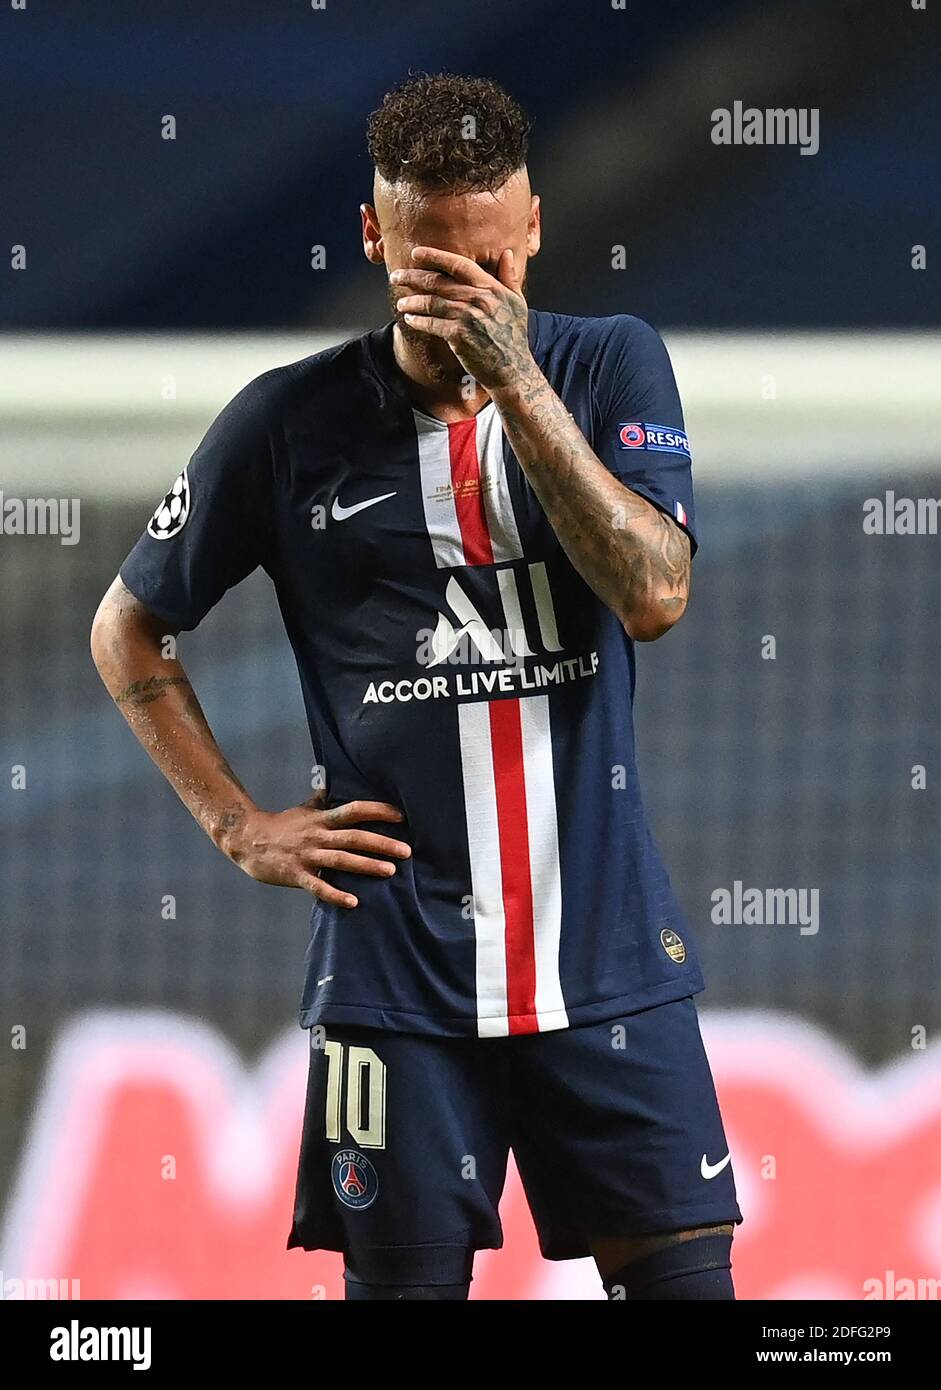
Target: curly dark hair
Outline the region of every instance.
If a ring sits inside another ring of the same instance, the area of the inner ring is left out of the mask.
[[[456,192],[496,189],[525,164],[531,122],[516,101],[497,83],[488,79],[444,73],[414,75],[385,95],[381,105],[367,120],[367,145],[378,174],[392,182],[404,179],[425,190],[445,189]],[[473,128],[466,118],[473,117]]]

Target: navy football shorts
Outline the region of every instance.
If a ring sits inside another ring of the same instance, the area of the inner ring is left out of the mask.
[[[651,1234],[740,1221],[728,1148],[692,997],[594,1025],[493,1040],[402,1034],[342,1024],[312,1029],[309,1080],[290,1247],[343,1251],[361,1278],[398,1282],[450,1282],[439,1257],[503,1245],[498,1206],[512,1148],[546,1259],[587,1257],[592,1238]]]

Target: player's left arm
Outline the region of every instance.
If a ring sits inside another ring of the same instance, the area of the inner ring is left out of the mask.
[[[650,641],[662,636],[683,615],[689,596],[691,547],[688,535],[669,515],[613,476],[599,458],[531,355],[528,339],[528,310],[509,251],[504,252],[494,278],[468,258],[430,248],[415,248],[416,269],[395,271],[390,278],[403,295],[397,303],[412,327],[444,338],[467,371],[489,392],[499,411],[514,452],[571,562],[635,640]]]

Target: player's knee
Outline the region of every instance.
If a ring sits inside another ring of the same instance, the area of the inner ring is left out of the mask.
[[[627,1263],[603,1280],[610,1301],[733,1301],[735,1296],[731,1272],[731,1252],[732,1236],[730,1231],[699,1233],[683,1232],[674,1240]]]

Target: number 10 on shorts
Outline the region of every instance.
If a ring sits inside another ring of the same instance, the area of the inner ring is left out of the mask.
[[[340,1042],[327,1040],[323,1046],[327,1067],[325,1134],[329,1142],[342,1143],[341,1120],[342,1094],[345,1082],[346,1102],[345,1113],[347,1134],[359,1147],[381,1149],[385,1147],[386,1066],[371,1048],[351,1045],[346,1047]]]

